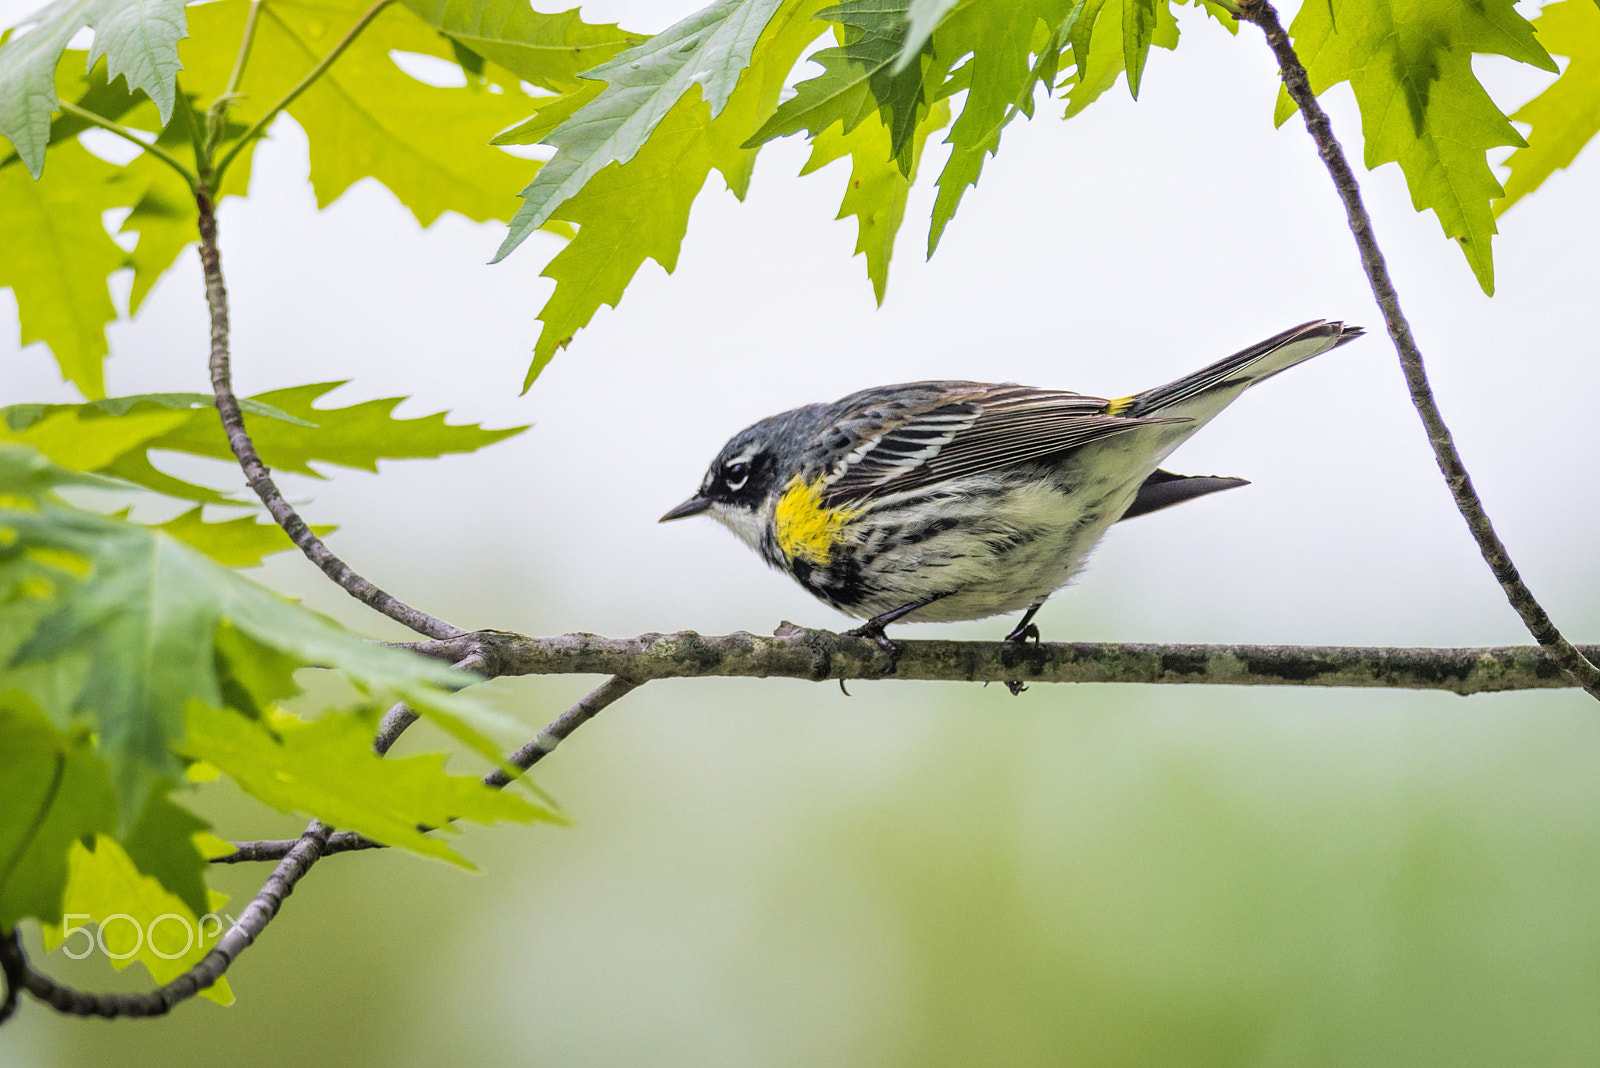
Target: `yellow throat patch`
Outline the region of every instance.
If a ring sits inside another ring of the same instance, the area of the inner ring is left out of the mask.
[[[802,558],[815,565],[826,565],[830,560],[839,532],[855,513],[847,508],[829,509],[822,505],[822,483],[808,485],[797,478],[789,486],[777,504],[774,515],[775,540],[780,550],[787,559]]]

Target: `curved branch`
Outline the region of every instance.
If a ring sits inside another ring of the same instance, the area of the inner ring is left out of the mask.
[[[508,757],[506,762],[525,772],[551,752],[574,731],[592,718],[606,707],[638,687],[642,683],[618,676],[614,676],[581,699],[553,721],[538,735]],[[511,782],[512,778],[499,768],[495,768],[484,777],[485,784],[494,788],[502,788]]]
[[[703,636],[694,632],[650,633],[622,640],[581,633],[541,638],[495,631],[476,632],[453,640],[398,643],[400,647],[454,661],[470,648],[483,653],[491,676],[581,673],[610,674],[637,680],[702,677],[784,677],[811,681],[893,678],[904,680],[1001,682],[1006,681],[1319,686],[1430,689],[1463,694],[1573,686],[1549,655],[1534,647],[1443,648],[1335,647],[1120,643],[1029,643],[928,640],[900,640],[895,663],[869,639],[783,624],[772,638],[739,631],[725,636]],[[1600,655],[1600,647],[1585,647],[1587,655]]]
[[[19,1004],[20,995],[25,986],[28,969],[26,959],[21,949],[19,932],[13,931],[0,931],[0,971],[5,983],[4,999],[0,999],[0,1024],[3,1024],[13,1016]]]
[[[307,557],[341,588],[373,609],[419,633],[435,638],[450,638],[464,633],[459,629],[398,600],[351,569],[318,538],[278,490],[246,430],[238,401],[232,389],[229,347],[229,315],[227,295],[221,269],[215,209],[208,193],[197,194],[200,253],[210,314],[210,374],[217,405],[229,444],[245,475],[246,480],[272,516]]]
[[[1293,48],[1273,6],[1266,0],[1237,0],[1238,17],[1260,26],[1278,61],[1284,85],[1300,111],[1347,212],[1349,227],[1358,247],[1362,264],[1401,362],[1412,400],[1425,428],[1437,462],[1457,506],[1492,573],[1535,640],[1573,681],[1600,700],[1600,667],[1565,639],[1523,580],[1493,528],[1434,399],[1419,350],[1400,305],[1353,173],[1310,86],[1307,71]]]
[[[301,837],[289,845],[276,868],[241,915],[197,964],[172,981],[150,992],[131,994],[90,994],[60,984],[31,967],[15,934],[0,937],[0,961],[9,980],[15,975],[29,994],[61,1012],[72,1015],[108,1018],[163,1016],[175,1006],[216,983],[242,951],[252,944],[277,914],[284,899],[292,893],[295,885],[325,852],[331,829],[314,820]]]

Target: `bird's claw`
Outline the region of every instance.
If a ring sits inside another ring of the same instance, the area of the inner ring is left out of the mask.
[[[1012,630],[1003,640],[1019,644],[1031,640],[1037,643],[1041,641],[1040,632],[1036,624],[1029,622]]]
[[[870,620],[861,626],[845,632],[849,636],[864,638],[872,641],[889,656],[889,665],[882,674],[889,675],[895,672],[901,649],[884,633],[884,625],[874,620]]]
[[[1005,637],[1003,641],[1019,645],[1025,645],[1030,639],[1036,643],[1041,641],[1040,633],[1036,624],[1024,620]],[[1027,687],[1024,683],[1018,680],[1005,680],[1005,684],[1011,695],[1016,696],[1025,691]]]

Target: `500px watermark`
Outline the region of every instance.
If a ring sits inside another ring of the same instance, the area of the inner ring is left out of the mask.
[[[70,959],[84,959],[96,950],[114,960],[125,960],[137,955],[147,944],[150,951],[162,959],[174,960],[187,956],[197,943],[204,946],[214,943],[223,931],[238,926],[232,915],[207,913],[196,921],[190,916],[172,913],[161,914],[145,923],[123,912],[95,919],[91,914],[67,913],[63,918],[60,948]],[[83,942],[74,946],[72,938],[82,935]],[[88,924],[92,922],[97,926],[91,934]],[[107,932],[111,930],[111,945],[107,940]],[[182,945],[175,948],[181,933]]]

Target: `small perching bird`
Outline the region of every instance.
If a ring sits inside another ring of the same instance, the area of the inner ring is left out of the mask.
[[[883,630],[892,621],[958,621],[1026,610],[1007,641],[1039,637],[1030,620],[1049,595],[1069,582],[1112,523],[1246,483],[1243,479],[1178,475],[1158,467],[1169,454],[1250,386],[1362,335],[1360,328],[1316,320],[1289,330],[1164,386],[1115,400],[1026,386],[958,381],[916,382],[864,390],[830,404],[812,404],[762,420],[731,438],[711,465],[697,493],[662,517],[662,522],[708,513],[826,604],[869,622],[855,631],[894,651]]]

